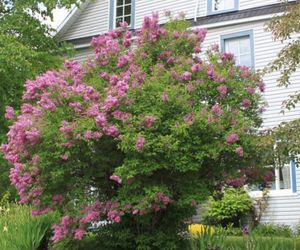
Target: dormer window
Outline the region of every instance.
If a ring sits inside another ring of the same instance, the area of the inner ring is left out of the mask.
[[[234,11],[238,10],[238,0],[208,0],[208,15],[220,14],[221,13]]]
[[[110,17],[109,28],[111,29],[119,27],[121,22],[127,22],[129,26],[129,27],[134,28],[134,18],[135,4],[135,0],[110,0]]]

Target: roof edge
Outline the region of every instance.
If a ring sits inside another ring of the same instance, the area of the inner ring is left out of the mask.
[[[56,39],[60,40],[60,39],[72,25],[75,21],[77,16],[78,17],[81,13],[83,11],[84,11],[87,6],[91,1],[92,0],[86,0],[86,1],[82,3],[78,8],[78,6],[74,6],[70,11],[63,21],[60,23],[54,36]]]

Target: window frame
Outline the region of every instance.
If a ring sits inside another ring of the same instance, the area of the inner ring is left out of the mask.
[[[239,0],[233,0],[234,2],[234,7],[230,9],[219,10],[215,11],[213,8],[213,4],[215,0],[207,0],[207,15],[215,15],[223,13],[238,11],[239,9]]]
[[[109,15],[109,30],[115,29],[116,27],[116,20],[117,4],[117,0],[110,0]],[[134,29],[135,25],[135,0],[131,0],[131,24],[129,25],[129,29]]]
[[[255,60],[254,39],[253,30],[246,30],[248,31],[244,31],[227,34],[225,35],[221,35],[221,52],[226,52],[225,49],[225,44],[226,40],[235,39],[246,37],[248,36],[250,41],[250,50],[251,60],[251,64],[250,68],[253,69],[255,68]],[[243,66],[242,64],[241,66]]]
[[[272,197],[281,196],[285,196],[298,195],[297,192],[297,188],[296,169],[296,165],[294,160],[291,160],[289,164],[290,168],[291,187],[292,188],[286,189],[275,189],[269,190],[269,196]],[[249,195],[254,198],[257,197],[261,197],[262,195],[262,191],[249,191]],[[276,172],[279,173],[279,171],[275,171],[275,173],[276,175]],[[280,176],[275,176],[275,178],[277,178]],[[277,185],[279,184],[274,184]],[[276,183],[276,179],[275,180]]]

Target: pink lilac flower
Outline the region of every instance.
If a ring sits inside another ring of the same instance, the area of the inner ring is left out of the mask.
[[[95,119],[97,125],[102,127],[106,125],[107,123],[106,114],[104,113],[98,113],[97,117]]]
[[[226,141],[228,144],[232,144],[236,142],[238,139],[239,141],[239,136],[237,134],[233,133],[234,134],[230,134],[230,135],[226,137]]]
[[[251,87],[247,87],[246,90],[249,94],[254,94],[255,93],[255,89]]]
[[[67,154],[64,154],[60,156],[61,159],[65,161],[67,161],[69,157]]]
[[[74,235],[74,239],[79,240],[81,240],[84,236],[86,233],[86,231],[82,229],[76,229]]]
[[[105,134],[109,136],[115,137],[119,135],[119,132],[118,128],[114,125],[109,125],[111,126],[107,126],[103,128],[104,135]]]
[[[111,177],[110,175],[110,180],[117,182],[119,184],[121,184],[122,181],[120,177],[116,175],[112,175]]]
[[[219,45],[217,44],[213,44],[211,47],[212,51],[217,52],[219,52]]]
[[[195,51],[193,52],[197,54],[201,52],[201,48],[200,47],[196,47],[192,50]]]
[[[138,151],[141,151],[143,148],[145,144],[145,138],[141,136],[139,136],[136,141],[136,145],[135,146]]]
[[[225,94],[226,96],[228,92],[228,88],[224,85],[221,85],[217,87],[217,89],[220,94],[225,96]]]
[[[143,126],[146,128],[148,128],[152,127],[156,119],[154,116],[145,116],[145,117],[141,124]]]
[[[230,179],[226,180],[226,184],[227,184],[234,187],[242,187],[246,184],[247,178],[248,177],[243,176],[242,177],[234,178],[235,179]]]
[[[244,108],[248,108],[251,104],[251,101],[249,99],[245,99],[241,101],[243,102],[241,104]]]
[[[207,71],[207,75],[209,79],[213,79],[213,78],[215,75],[214,69],[212,65],[209,65]]]
[[[187,86],[187,90],[188,92],[192,92],[194,88],[193,89],[193,84],[191,83],[190,82]]]
[[[5,117],[6,119],[10,119],[10,120],[14,119],[14,109],[12,107],[8,106],[7,106],[5,110]]]
[[[243,148],[240,146],[235,149],[236,154],[237,154],[241,157],[243,157],[244,153]]]
[[[86,130],[88,131],[85,131],[84,135],[85,139],[89,140],[92,139],[93,139],[93,132],[90,130]]]
[[[215,104],[212,108],[212,112],[217,116],[221,116],[223,113],[223,112],[220,105],[219,104]]]
[[[261,92],[264,92],[265,90],[265,83],[263,81],[259,81],[257,84],[257,85]]]
[[[28,141],[33,145],[36,145],[38,142],[40,137],[40,133],[38,129],[34,128],[33,128],[30,130],[25,132],[25,136]]]
[[[174,31],[173,33],[173,37],[174,39],[178,39],[180,37],[180,33],[178,31]]]
[[[63,200],[63,196],[61,195],[54,195],[52,199],[53,203],[56,204],[61,204]]]
[[[199,64],[193,64],[191,68],[191,70],[193,73],[198,72],[201,70],[201,65]]]
[[[139,213],[139,209],[134,209],[132,213],[134,215],[138,214]]]
[[[232,61],[234,59],[234,55],[231,53],[223,53],[221,57],[222,61]]]
[[[184,117],[184,122],[189,125],[193,124],[195,116],[194,114],[186,114]]]
[[[166,102],[169,101],[169,97],[167,93],[163,93],[161,97],[162,101]]]
[[[184,81],[188,81],[191,80],[192,76],[192,73],[190,72],[185,72],[181,75],[181,79]]]

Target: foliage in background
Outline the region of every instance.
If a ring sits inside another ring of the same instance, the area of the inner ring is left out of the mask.
[[[19,109],[21,102],[21,97],[24,90],[24,84],[27,79],[32,79],[48,70],[60,67],[63,61],[63,55],[65,50],[61,48],[58,42],[54,40],[51,34],[54,31],[49,27],[41,23],[40,18],[41,14],[45,18],[52,14],[50,12],[57,4],[68,7],[75,1],[46,1],[24,0],[20,1],[0,0],[0,143],[5,142],[5,136],[8,130],[8,124],[4,116],[6,106],[11,106],[16,109]],[[0,152],[0,197],[8,190],[12,193],[11,199],[15,198],[14,191],[10,188],[8,174],[9,176],[9,167],[7,163],[2,160],[2,155]],[[43,11],[44,7],[43,2],[47,7],[47,12]]]
[[[204,220],[212,224],[221,225],[225,227],[232,224],[236,227],[240,226],[242,218],[249,214],[253,207],[253,203],[248,193],[242,188],[227,188],[221,193],[216,193],[212,196],[209,197],[208,202],[206,206],[206,211],[204,216]]]
[[[271,71],[280,71],[281,75],[278,80],[279,86],[287,86],[291,84],[290,79],[291,75],[299,68],[300,60],[300,39],[298,38],[291,40],[289,40],[292,37],[296,34],[300,32],[300,2],[296,1],[289,4],[284,14],[273,17],[267,25],[267,29],[272,32],[273,35],[276,40],[285,41],[287,40],[289,41],[285,47],[281,50],[277,57],[268,68]],[[299,91],[298,91],[291,95],[289,99],[285,101],[284,106],[289,109],[294,108],[296,103],[300,101],[300,95]],[[289,2],[286,0],[282,0],[282,2]]]
[[[27,206],[23,206],[12,204],[7,203],[5,206],[1,205],[0,216],[0,230],[1,234],[0,241],[0,249],[14,250],[18,250],[22,249],[27,250],[31,250],[46,249],[50,241],[51,233],[51,225],[57,221],[59,217],[57,213],[51,213],[37,217],[32,217],[31,212],[31,208]]]
[[[260,224],[252,230],[252,234],[257,236],[270,237],[291,237],[293,236],[293,232],[290,226],[284,225],[263,224],[262,224]]]
[[[142,29],[137,32],[136,47],[131,49],[132,35],[126,25],[92,40],[96,58],[82,66],[78,63],[66,61],[64,69],[47,73],[33,81],[27,82],[20,113],[8,108],[6,115],[12,122],[7,143],[2,146],[6,159],[13,164],[11,179],[18,190],[22,203],[35,204],[34,214],[43,214],[55,208],[63,213],[60,223],[54,226],[53,241],[58,242],[69,237],[82,239],[92,221],[107,220],[113,222],[100,228],[96,238],[108,249],[179,249],[183,241],[177,234],[186,229],[185,221],[195,212],[195,205],[207,198],[209,191],[220,185],[228,175],[237,173],[242,167],[253,165],[256,159],[256,134],[261,123],[260,112],[260,91],[264,91],[264,84],[258,76],[246,67],[235,66],[232,54],[223,54],[214,49],[207,52],[207,60],[192,55],[199,53],[206,33],[203,29],[190,30],[186,21],[176,20],[161,27],[158,23],[158,17],[145,18]]]

